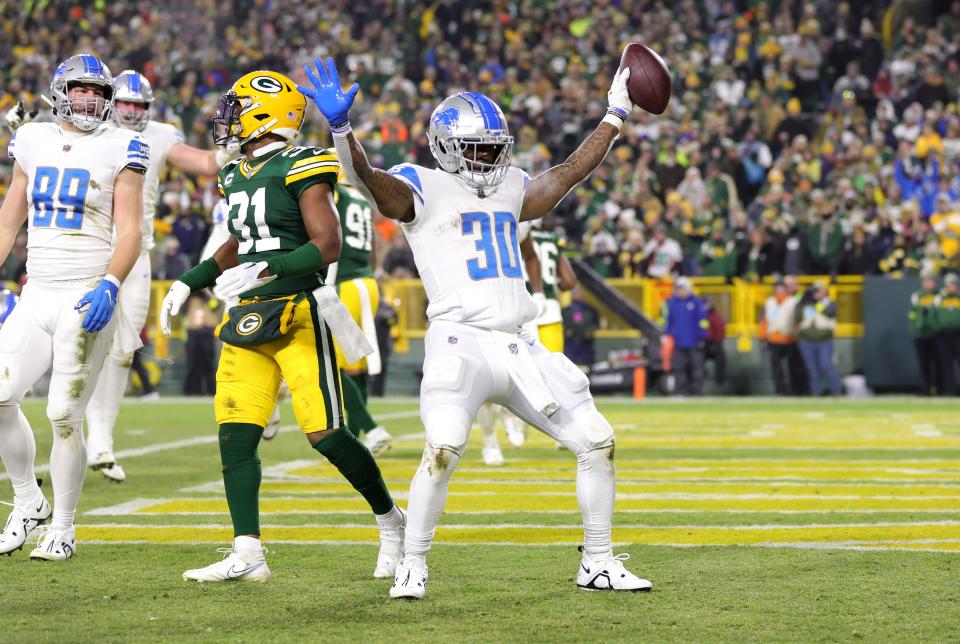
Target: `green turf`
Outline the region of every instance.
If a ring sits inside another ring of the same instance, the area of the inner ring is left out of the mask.
[[[214,561],[216,545],[80,544],[75,559],[59,564],[29,561],[24,551],[0,560],[0,633],[10,642],[279,641],[785,641],[955,641],[960,639],[960,559],[957,552],[854,551],[730,546],[679,547],[626,545],[616,550],[631,553],[630,567],[654,581],[654,593],[616,596],[578,592],[572,583],[579,556],[572,546],[437,545],[430,555],[431,575],[426,599],[417,603],[390,601],[386,594],[390,582],[370,578],[376,546],[268,544],[273,579],[264,584],[191,585],[180,580],[181,571]],[[920,461],[960,457],[960,406],[953,402],[885,399],[866,402],[772,401],[609,402],[601,406],[619,432],[618,459],[704,459],[719,466],[733,459],[839,461],[889,460],[922,470]],[[189,493],[182,489],[219,480],[218,448],[213,441],[122,460],[130,479],[121,485],[107,483],[97,472],[88,475],[78,519],[80,526],[102,524],[230,525],[227,515],[97,517],[86,512],[137,498],[216,497],[217,492]],[[956,512],[819,512],[815,513],[659,512],[617,512],[616,525],[689,526],[795,525],[847,523],[957,522]],[[178,402],[124,405],[117,434],[117,450],[216,435],[210,404]],[[476,525],[511,523],[547,526],[577,523],[577,513],[502,513],[495,515],[452,513],[443,522]],[[301,435],[288,431],[260,449],[264,467],[300,459],[320,462]],[[414,401],[377,402],[378,414],[404,414],[384,422],[396,436],[421,432]],[[542,475],[573,480],[572,457],[535,440],[529,448],[504,450],[509,463],[519,459],[567,461],[571,467]],[[347,514],[272,515],[263,519],[269,525],[365,523],[365,517]],[[38,439],[38,463],[46,463],[51,438],[40,401],[24,406]],[[417,462],[421,438],[412,437],[387,454],[391,462]],[[463,466],[479,470],[479,436],[474,436]],[[410,481],[394,476],[388,482],[397,496],[404,496]],[[791,442],[828,441],[813,447],[775,444],[781,434]],[[751,431],[775,426],[772,437],[743,438]],[[696,441],[715,437],[735,444],[703,446]],[[840,472],[825,481],[854,481],[856,474]],[[945,476],[930,483],[950,488],[960,483]],[[883,443],[911,438],[912,444],[892,447]],[[45,494],[51,495],[49,476],[43,473]],[[284,422],[293,423],[290,409],[284,408]]]

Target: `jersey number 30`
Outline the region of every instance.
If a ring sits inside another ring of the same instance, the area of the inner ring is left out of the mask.
[[[53,222],[56,227],[64,229],[81,229],[85,202],[90,182],[90,172],[84,169],[68,168],[63,170],[62,177],[57,167],[42,166],[37,168],[31,195],[34,213],[33,227],[49,227]]]
[[[522,278],[516,220],[510,212],[496,212],[492,214],[484,212],[468,212],[461,215],[462,229],[463,235],[473,235],[479,226],[479,237],[475,241],[476,249],[482,253],[480,257],[466,261],[469,277],[475,281],[497,277],[502,272],[503,277],[514,278]],[[494,236],[496,240],[496,247],[494,243]]]

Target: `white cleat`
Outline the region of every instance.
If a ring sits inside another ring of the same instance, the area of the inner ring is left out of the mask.
[[[101,474],[107,479],[114,482],[120,483],[126,481],[126,476],[122,467],[117,463],[113,463],[112,465],[100,468]]]
[[[494,435],[485,439],[485,443],[482,449],[482,459],[484,464],[488,466],[502,466],[505,462],[499,443]]]
[[[98,470],[115,465],[116,464],[116,460],[112,452],[106,451],[102,451],[93,456],[88,456],[88,464],[91,469]]]
[[[280,412],[279,405],[277,405],[266,426],[261,437],[265,440],[271,440],[278,434],[280,427]]]
[[[425,594],[425,587],[428,576],[428,569],[424,559],[404,558],[397,567],[394,583],[389,592],[390,598],[421,599]]]
[[[12,551],[21,550],[27,539],[34,531],[51,518],[52,512],[50,505],[45,498],[41,497],[41,502],[37,505],[15,502],[13,511],[9,515],[4,528],[0,535],[0,554],[12,555]]]
[[[526,436],[526,424],[521,420],[511,414],[503,420],[505,432],[510,443],[515,447],[520,447],[525,444]]]
[[[404,538],[407,519],[407,513],[398,507],[402,516],[402,521],[399,528],[380,528],[380,540],[381,546],[378,554],[376,567],[373,576],[377,578],[393,578],[404,553]]]
[[[363,442],[372,455],[376,457],[382,453],[390,449],[392,441],[392,436],[380,425],[365,433]]]
[[[221,548],[216,551],[227,555],[222,560],[204,568],[185,571],[182,576],[184,580],[201,582],[242,581],[266,581],[272,576],[265,559],[266,548],[262,548],[258,550],[242,551],[231,548]]]
[[[67,529],[55,529],[51,527],[45,527],[36,547],[30,554],[30,559],[37,560],[62,561],[73,557],[76,553],[76,543],[75,528],[71,527]]]
[[[577,576],[577,585],[580,589],[590,591],[610,591],[639,592],[650,591],[653,584],[649,581],[638,577],[626,570],[622,562],[629,559],[629,554],[623,553],[615,556],[611,556],[605,560],[593,560],[584,553]]]

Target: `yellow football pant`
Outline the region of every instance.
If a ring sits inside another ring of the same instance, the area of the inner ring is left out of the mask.
[[[362,327],[362,315],[363,307],[368,304],[371,315],[375,316],[380,297],[378,285],[375,279],[371,277],[363,277],[345,281],[337,285],[339,297],[358,326]],[[347,364],[346,359],[339,345],[335,343],[337,364],[349,373],[366,371],[366,358],[362,358],[355,363]]]
[[[547,324],[538,326],[538,335],[541,342],[548,351],[558,353],[562,353],[564,348],[564,335],[562,322]]]

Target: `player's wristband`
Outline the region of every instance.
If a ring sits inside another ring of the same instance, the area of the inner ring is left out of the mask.
[[[618,130],[621,129],[624,123],[630,114],[622,109],[613,106],[609,107],[605,116],[602,121],[610,124],[617,128]]]
[[[189,271],[181,276],[178,280],[189,286],[192,292],[213,286],[220,275],[221,271],[215,259],[212,257],[205,260]]]
[[[344,135],[353,130],[352,129],[349,120],[339,125],[330,124],[330,129],[332,134]]]
[[[271,275],[275,275],[279,279],[301,277],[319,272],[325,265],[321,252],[313,243],[309,242],[288,253],[267,260],[267,267]]]

